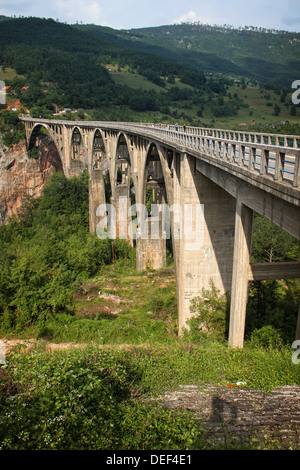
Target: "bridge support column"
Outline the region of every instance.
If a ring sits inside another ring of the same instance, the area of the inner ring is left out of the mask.
[[[116,237],[125,240],[132,245],[133,241],[130,239],[128,231],[131,221],[130,213],[130,209],[131,203],[129,195],[129,188],[127,184],[123,184],[116,187],[114,193],[114,197],[111,198],[111,203],[115,209],[116,227]]]
[[[235,229],[234,246],[233,270],[232,279],[230,318],[229,339],[229,345],[233,347],[242,348],[244,341],[245,322],[246,316],[246,310],[248,295],[249,265],[250,263],[253,221],[253,211],[244,205],[237,198],[236,207]]]
[[[161,214],[155,218],[151,217],[145,222],[148,226],[147,228],[148,238],[137,238],[137,248],[136,253],[137,261],[136,265],[138,272],[147,269],[147,268],[156,270],[162,268],[166,266],[166,239],[162,235],[162,219]],[[152,231],[153,225],[155,225],[155,231],[158,227],[158,233],[153,234]]]
[[[95,233],[96,228],[99,221],[100,221],[100,217],[97,216],[97,209],[100,205],[105,204],[105,189],[103,175],[102,170],[98,169],[93,169],[89,179],[89,229],[91,233]]]
[[[194,158],[185,154],[181,154],[179,182],[181,187],[174,188],[174,202],[180,205],[184,214],[182,232],[177,248],[179,248],[179,256],[176,256],[176,260],[179,325],[179,335],[183,331],[192,315],[190,311],[190,303],[193,298],[202,294],[202,289],[210,289],[212,281],[222,294],[230,290],[232,277],[233,245],[235,214],[235,199],[217,185],[196,170],[197,164]],[[189,217],[189,211],[185,212],[189,205],[193,215]],[[191,240],[191,232],[196,235],[195,241]],[[197,208],[199,220],[195,220]],[[176,224],[174,236],[176,236]],[[178,180],[178,169],[176,177]]]

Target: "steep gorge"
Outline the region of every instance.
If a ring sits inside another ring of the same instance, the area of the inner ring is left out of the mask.
[[[48,180],[53,173],[57,171],[63,171],[60,157],[54,143],[48,136],[44,136],[40,141],[38,147],[39,153],[37,158],[29,158],[26,148],[25,141],[20,142],[9,149],[0,151],[0,225],[6,224],[11,216],[16,215],[21,208],[23,200],[29,196],[35,198],[41,195],[42,190]]]

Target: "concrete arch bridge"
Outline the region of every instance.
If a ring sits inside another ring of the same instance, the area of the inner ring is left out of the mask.
[[[165,264],[166,240],[170,235],[172,240],[176,271],[179,330],[180,334],[191,316],[190,307],[191,299],[201,294],[202,288],[209,288],[211,280],[221,292],[230,292],[231,303],[230,310],[229,344],[234,347],[243,347],[248,286],[250,280],[299,278],[300,266],[299,262],[256,264],[250,264],[253,216],[255,212],[267,218],[297,239],[300,240],[300,136],[294,136],[227,130],[136,123],[50,120],[23,117],[28,149],[32,149],[38,141],[41,129],[45,129],[56,145],[65,175],[70,177],[87,168],[89,173],[90,230],[101,236],[108,230],[110,235],[135,241],[137,250],[137,269],[142,270],[149,264],[158,269]],[[104,174],[109,179],[111,191],[110,201],[105,201]],[[147,201],[153,204],[151,218],[143,209]],[[300,320],[296,328],[296,338],[300,340]]]

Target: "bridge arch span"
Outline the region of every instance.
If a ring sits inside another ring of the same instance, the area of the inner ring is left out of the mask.
[[[141,180],[139,200],[143,207],[146,207],[145,215],[146,219],[145,233],[138,242],[139,246],[137,252],[137,269],[142,270],[148,265],[152,266],[155,270],[165,266],[166,262],[166,246],[168,242],[173,249],[175,259],[175,249],[174,240],[170,241],[173,236],[173,215],[167,210],[168,204],[171,205],[173,200],[172,186],[170,179],[170,172],[166,164],[166,149],[154,140],[150,140],[146,147],[142,167],[142,171],[140,176]]]
[[[90,161],[89,151],[90,147],[88,140],[85,135],[81,127],[76,125],[74,125],[67,130],[67,134],[65,147],[65,151],[67,163],[68,170],[68,176],[72,177],[77,175],[81,172],[89,167]]]
[[[79,126],[75,126],[72,130],[71,132],[70,151],[70,160],[75,160],[79,159],[80,155],[80,149],[84,144],[84,140],[82,131]]]
[[[170,151],[173,155],[173,151],[168,149],[164,147],[159,143],[151,139],[148,144],[145,154],[145,159],[143,163],[142,176],[142,202],[145,203],[144,199],[147,182],[147,179],[149,171],[149,165],[150,161],[158,161],[161,169],[161,176],[164,181],[166,193],[166,200],[169,204],[173,204],[172,174],[170,162],[169,164],[168,159],[168,155]]]
[[[33,149],[36,145],[38,139],[41,134],[41,130],[44,129],[49,137],[53,143],[59,159],[56,166],[58,168],[64,172],[64,174],[67,174],[66,167],[66,163],[63,152],[62,152],[55,134],[50,126],[46,124],[43,123],[34,125],[31,131],[27,140],[27,150],[29,151]]]
[[[92,139],[92,146],[91,144],[92,151],[90,152],[89,167],[90,172],[101,167],[103,170],[107,165],[107,160],[105,166],[104,161],[107,157],[107,152],[104,133],[103,133],[102,129],[98,128],[93,132]]]
[[[34,148],[36,144],[37,139],[40,133],[41,129],[45,129],[47,133],[51,139],[55,144],[57,147],[55,135],[52,131],[51,127],[46,124],[42,123],[40,124],[36,124],[32,129],[28,139],[27,149],[30,150]],[[57,148],[57,149],[59,153],[59,148]]]
[[[113,179],[112,184],[121,183],[118,180],[118,170],[122,164],[125,170],[127,165],[127,170],[130,170],[132,167],[132,155],[130,149],[130,139],[125,133],[121,132],[117,137],[115,154],[113,160],[112,177]]]

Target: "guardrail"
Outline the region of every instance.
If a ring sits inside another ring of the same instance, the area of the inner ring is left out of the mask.
[[[266,176],[275,181],[290,184],[295,188],[300,187],[300,136],[295,136],[275,134],[266,134],[214,129],[169,126],[165,125],[150,125],[152,135],[156,134],[171,142],[176,142],[181,145],[200,152],[204,155],[222,160],[240,167],[245,168],[255,174]],[[142,127],[150,127],[147,123]]]
[[[280,183],[291,185],[295,188],[299,188],[300,184],[300,136],[260,133],[218,129],[179,126],[175,125],[127,122],[85,121],[72,121],[30,118],[22,116],[22,122],[41,123],[51,125],[65,125],[75,127],[89,127],[139,133],[172,144],[178,144],[208,157],[220,160],[248,170],[252,173],[263,176]]]

